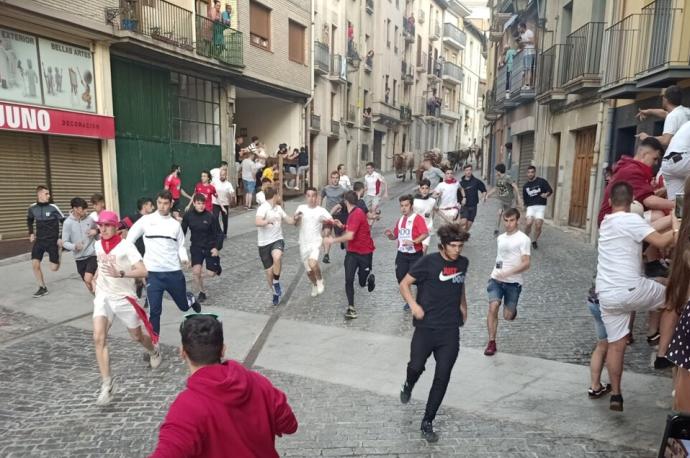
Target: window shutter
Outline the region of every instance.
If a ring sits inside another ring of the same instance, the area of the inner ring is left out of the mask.
[[[250,2],[250,32],[265,39],[270,39],[270,10],[263,6],[254,2]]]
[[[305,33],[305,28],[301,25],[293,21],[289,21],[289,59],[296,62],[305,63],[304,37]]]

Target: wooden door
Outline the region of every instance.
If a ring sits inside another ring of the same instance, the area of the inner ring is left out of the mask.
[[[596,127],[579,130],[576,134],[576,145],[575,158],[573,166],[573,171],[569,217],[569,224],[575,227],[584,228],[586,223],[587,213],[587,207],[589,191],[590,171],[592,166],[596,132]]]

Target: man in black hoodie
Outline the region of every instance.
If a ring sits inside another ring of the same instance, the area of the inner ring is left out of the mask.
[[[29,207],[27,214],[27,222],[29,239],[33,244],[31,255],[33,272],[39,287],[32,297],[41,297],[48,293],[41,268],[41,262],[44,254],[48,252],[51,271],[58,271],[60,264],[60,257],[61,251],[59,238],[60,234],[60,223],[64,221],[65,217],[58,207],[50,202],[50,190],[44,186],[38,186],[36,190],[37,194],[37,201]]]
[[[218,221],[211,212],[205,210],[206,197],[201,194],[195,194],[193,198],[193,209],[185,213],[181,225],[185,235],[189,227],[191,231],[191,243],[190,250],[194,284],[199,289],[198,302],[206,301],[207,296],[204,290],[202,267],[205,260],[207,272],[211,276],[220,275],[221,271],[219,252],[222,247],[224,236]]]

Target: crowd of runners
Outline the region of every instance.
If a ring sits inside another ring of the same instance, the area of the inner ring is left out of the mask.
[[[282,393],[233,362],[223,362],[222,326],[215,315],[201,313],[201,305],[208,297],[204,278],[221,275],[221,251],[228,234],[228,213],[236,203],[235,188],[228,178],[227,162],[203,173],[191,196],[181,187],[181,166],[173,165],[156,197],[138,199],[137,213],[122,218],[107,209],[102,194],[91,196],[92,213],[85,199],[74,197],[67,217],[51,202],[49,189],[37,187],[37,201],[28,210],[33,269],[39,287],[34,298],[48,294],[40,263],[47,252],[51,270],[59,269],[62,250],[71,250],[86,288],[94,295],[94,340],[102,384],[96,403],[102,406],[112,401],[114,386],[110,368],[106,335],[116,315],[145,349],[150,366],[157,369],[162,360],[159,343],[163,296],[166,291],[180,310],[187,313],[181,329],[183,352],[192,373],[188,389],[177,399],[163,425],[157,456],[168,456],[165,451],[215,446],[198,444],[204,432],[194,419],[207,425],[204,415],[235,424],[216,407],[210,412],[192,404],[204,396],[191,383],[215,383],[209,391],[220,390],[223,377],[245,377],[260,387],[252,402],[271,405],[265,415],[278,417],[283,426],[249,432],[246,426],[233,432],[257,439],[260,433],[272,436],[295,431],[297,423]],[[525,171],[527,179],[520,190],[502,163],[495,166],[494,187],[490,189],[474,175],[471,163],[464,166],[459,180],[450,167],[441,170],[426,158],[421,179],[413,193],[399,196],[400,216],[391,227],[376,229],[396,244],[395,271],[404,309],[408,310],[415,326],[400,401],[407,403],[430,355],[435,355],[435,373],[421,425],[422,437],[432,443],[439,439],[432,426],[459,352],[460,329],[468,318],[465,283],[470,263],[463,255],[480,203],[495,195],[500,202],[495,225],[496,248],[495,265],[487,274],[486,357],[496,354],[500,308],[505,321],[516,320],[526,271],[532,267],[531,250],[537,249],[552,187],[530,165]],[[675,402],[686,406],[690,385],[687,357],[689,314],[686,306],[690,273],[687,257],[690,224],[680,218],[690,203],[682,204],[682,191],[670,195],[652,170],[661,159],[675,161],[676,144],[690,146],[690,121],[671,134],[665,154],[661,140],[651,137],[641,139],[635,158],[623,157],[609,178],[601,208],[598,269],[587,303],[595,320],[598,343],[592,356],[590,398],[598,398],[610,392],[611,410],[623,410],[621,379],[625,347],[634,341],[631,331],[636,312],[649,312],[647,343],[658,347],[655,369],[679,365]],[[266,154],[255,136],[247,148],[238,136],[236,158],[246,210],[256,199],[255,222],[259,259],[273,307],[280,304],[284,294],[281,277],[285,241],[282,223],[297,226],[299,251],[314,298],[327,289],[320,263],[331,263],[332,250],[344,249],[345,319],[356,320],[363,298],[355,298],[355,282],[370,293],[377,287],[372,260],[376,249],[371,229],[381,218],[382,202],[389,198],[387,180],[368,162],[362,181],[351,180],[342,164],[329,174],[328,184],[319,190],[305,185],[306,150],[279,145],[278,153],[293,161],[287,171],[294,177],[287,187],[304,187],[304,201],[291,215],[282,207],[278,162]],[[187,288],[183,268],[192,268],[192,291]],[[600,381],[604,364],[608,370],[611,384]],[[189,254],[185,246],[187,231],[190,235]],[[180,203],[183,196],[190,200],[186,208]]]

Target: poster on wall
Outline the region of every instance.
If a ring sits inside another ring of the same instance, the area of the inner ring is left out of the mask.
[[[43,79],[43,92],[45,105],[75,110],[96,112],[93,65],[93,56],[89,49],[43,38],[39,38],[39,48],[41,59],[41,75]]]
[[[40,80],[40,71],[38,61],[36,37],[13,31],[8,29],[0,28],[0,99],[36,104],[41,104],[42,100]]]

